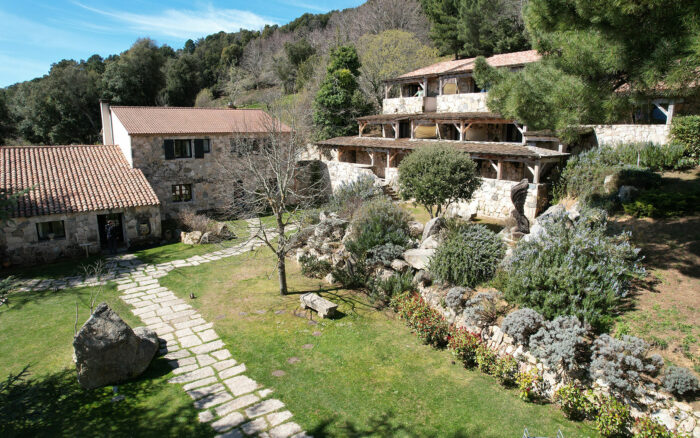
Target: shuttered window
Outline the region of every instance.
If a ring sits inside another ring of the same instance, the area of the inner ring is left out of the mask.
[[[176,185],[172,185],[172,202],[187,202],[192,200],[192,184],[178,184]]]

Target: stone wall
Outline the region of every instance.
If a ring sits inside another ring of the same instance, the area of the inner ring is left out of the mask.
[[[517,181],[500,180],[483,178],[481,187],[475,192],[471,201],[454,204],[448,208],[446,215],[450,217],[458,216],[465,218],[469,218],[475,215],[500,219],[508,218],[514,207],[510,198],[511,188],[519,182]],[[526,217],[532,221],[543,210],[547,203],[547,189],[545,184],[530,184],[524,208]]]
[[[331,191],[335,192],[338,187],[351,182],[363,175],[372,176],[379,184],[379,179],[374,173],[371,166],[359,164],[334,161],[321,161],[326,167],[330,184]]]
[[[218,204],[216,200],[216,183],[219,170],[217,162],[224,154],[230,154],[232,137],[228,136],[132,136],[132,151],[134,162],[134,167],[141,169],[161,202],[164,219],[177,217],[178,213],[184,209],[191,209],[197,211],[215,210]],[[210,138],[211,152],[204,154],[204,158],[194,158],[194,146],[192,146],[192,158],[165,159],[163,144],[164,139],[192,139],[195,138]],[[188,202],[172,202],[172,186],[177,184],[192,184],[192,200]]]
[[[464,94],[441,95],[437,97],[437,112],[488,112],[489,110],[486,103],[487,93],[468,93]]]
[[[611,145],[622,143],[650,142],[658,144],[667,144],[669,141],[670,125],[654,125],[648,124],[644,125],[640,124],[638,125],[630,124],[628,125],[587,125],[586,127],[593,128],[596,136],[598,145],[606,144]]]
[[[92,254],[98,254],[101,250],[97,215],[123,213],[123,228],[126,246],[148,244],[160,241],[161,235],[161,219],[159,206],[138,207],[70,214],[39,216],[28,218],[17,218],[3,224],[0,235],[0,246],[4,254],[1,256],[14,265],[26,265],[51,262],[64,258],[85,256],[85,249],[80,244],[91,243],[87,250]],[[64,220],[65,238],[43,241],[39,241],[36,223]]]
[[[414,97],[392,98],[383,100],[383,114],[413,114],[422,113],[424,108],[424,101],[422,96],[418,97]]]

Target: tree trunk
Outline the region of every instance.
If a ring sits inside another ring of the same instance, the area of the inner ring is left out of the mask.
[[[278,230],[278,249],[277,254],[278,262],[277,262],[279,286],[281,295],[286,295],[288,291],[286,275],[286,245],[285,226],[282,219],[282,214],[281,212],[276,215]]]
[[[285,255],[278,255],[278,260],[277,264],[279,285],[280,289],[280,295],[286,295],[288,291],[287,287],[286,270],[286,264]]]

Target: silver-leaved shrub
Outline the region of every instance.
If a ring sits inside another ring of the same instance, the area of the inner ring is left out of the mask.
[[[663,365],[663,359],[658,355],[648,355],[650,347],[644,340],[636,337],[625,335],[620,339],[614,338],[607,334],[603,334],[594,341],[592,360],[590,368],[590,374],[593,379],[601,379],[610,386],[612,391],[622,395],[631,395],[642,392],[643,375],[656,376]]]
[[[530,337],[540,329],[544,322],[544,318],[535,310],[527,308],[522,308],[508,314],[504,319],[502,325],[503,331],[510,336],[517,342],[528,346]]]
[[[621,299],[627,294],[631,280],[645,275],[638,249],[630,243],[630,233],[610,233],[605,211],[587,208],[575,221],[571,221],[566,213],[554,214],[543,222],[544,232],[538,236],[519,243],[505,263],[503,275],[500,276],[502,290],[507,300],[540,312],[547,320],[562,315],[573,315],[602,331],[611,325],[613,315],[619,307]]]
[[[552,321],[546,321],[537,332],[530,337],[530,346],[532,354],[550,368],[555,370],[559,367],[568,374],[574,374],[584,369],[588,353],[587,344],[585,338],[587,330],[576,316],[560,316]]]

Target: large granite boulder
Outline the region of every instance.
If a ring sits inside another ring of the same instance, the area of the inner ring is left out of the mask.
[[[101,303],[75,337],[73,343],[75,352],[78,381],[85,389],[91,389],[103,386],[116,384],[137,377],[145,371],[157,352],[159,343],[156,333],[145,327],[140,327],[133,330],[105,303]]]
[[[199,244],[202,238],[203,234],[201,231],[193,231],[191,232],[181,232],[181,243],[188,245],[195,245]]]
[[[437,234],[445,227],[446,223],[444,218],[440,217],[435,217],[427,222],[424,227],[421,241],[425,240],[429,237]]]
[[[413,268],[417,270],[427,269],[431,258],[434,255],[435,251],[434,249],[422,249],[410,249],[404,252],[402,258]]]
[[[409,221],[408,223],[410,236],[414,238],[418,238],[422,237],[423,232],[425,228],[423,224],[417,221]]]

